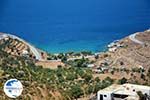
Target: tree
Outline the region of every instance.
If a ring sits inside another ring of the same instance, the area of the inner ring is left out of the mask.
[[[77,79],[77,75],[72,73],[71,75],[71,73],[67,75],[66,78],[68,80],[74,81],[72,80]]]
[[[99,55],[97,55],[96,54],[95,59],[99,59]]]
[[[58,79],[58,80],[60,83],[65,81],[64,77],[63,76],[59,76]]]
[[[150,69],[149,67],[147,74],[147,75],[150,80]]]
[[[109,77],[106,77],[104,81],[109,81],[107,82],[113,83],[115,81]]]
[[[56,70],[56,74],[58,77],[62,76],[62,72],[61,68],[60,68]]]
[[[83,77],[85,73],[82,68],[76,68],[76,73],[81,77]]]
[[[88,83],[92,78],[92,75],[90,74],[86,74],[88,73],[84,74],[83,78],[86,80],[84,81]]]
[[[88,85],[86,89],[86,94],[90,94],[94,92],[94,87],[92,85]]]
[[[132,68],[132,72],[136,72],[140,73],[141,71],[141,69],[139,68]]]
[[[62,65],[58,65],[57,68],[62,68]]]
[[[83,91],[79,85],[73,85],[71,88],[70,93],[71,91],[71,96],[76,99],[79,98],[82,94],[83,96]]]
[[[139,95],[139,100],[147,100],[145,95],[140,91],[137,91],[138,97]]]
[[[118,82],[119,84],[123,84],[127,82],[127,80],[124,76],[122,79],[118,80]]]
[[[142,72],[141,77],[141,79],[145,80],[145,76]]]
[[[4,71],[0,69],[0,77],[3,75]]]
[[[67,57],[65,56],[64,55],[61,59],[62,62],[66,62],[67,61]]]
[[[121,61],[120,64],[121,66],[124,65],[124,62]]]
[[[99,77],[96,77],[95,80],[96,82],[100,82],[100,81]]]
[[[102,83],[100,82],[96,82],[94,86],[94,90],[93,93],[97,93],[99,90],[103,88]]]
[[[114,71],[112,69],[111,74],[114,75]]]

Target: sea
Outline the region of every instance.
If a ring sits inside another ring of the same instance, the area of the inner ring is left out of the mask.
[[[18,36],[29,42],[36,47],[51,53],[55,53],[68,52],[75,51],[73,52],[87,51],[98,52],[106,50],[107,45],[112,41],[120,39],[138,31],[143,31],[150,28],[150,0],[0,0],[0,32],[10,33]]]

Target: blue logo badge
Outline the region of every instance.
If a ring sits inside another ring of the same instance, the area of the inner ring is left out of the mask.
[[[22,91],[23,91],[23,87],[20,81],[16,79],[11,79],[7,81],[4,85],[4,91],[7,96],[11,98],[15,98],[21,95]]]

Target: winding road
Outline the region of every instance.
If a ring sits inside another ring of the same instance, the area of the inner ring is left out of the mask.
[[[133,33],[135,34],[131,34],[129,37],[129,39],[136,43],[143,45],[144,43],[141,41],[137,39],[136,40],[136,35],[140,34],[138,33]]]
[[[14,35],[9,34],[5,34],[8,36],[14,39],[19,39],[17,40],[21,41],[27,45],[28,45],[31,51],[34,55],[36,58],[36,59],[41,61],[42,59],[40,52],[33,46],[24,40]]]

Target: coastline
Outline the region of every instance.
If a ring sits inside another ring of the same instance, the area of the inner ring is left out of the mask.
[[[26,41],[19,37],[15,35],[5,33],[1,33],[0,35],[0,39],[2,39],[6,37],[10,37],[14,39],[17,39],[21,41],[28,46],[29,46],[30,49],[35,56],[37,60],[42,61],[44,61],[44,59],[42,59],[41,52],[45,52],[44,50],[40,49],[37,48]],[[136,40],[136,35],[137,35],[141,32],[137,32],[135,33],[134,33],[121,39],[117,40],[117,42],[118,42],[123,39],[127,37],[128,38],[132,41],[139,44],[143,45],[143,42],[138,40],[137,38]],[[110,44],[115,44],[115,39],[114,41],[110,43],[107,45],[106,46],[105,50],[103,51],[95,52],[91,51],[94,55],[98,55],[105,52],[109,51],[109,48],[111,48]],[[61,53],[59,53],[52,53],[50,54],[57,55]],[[145,31],[150,31],[150,29],[149,29]],[[48,53],[49,53],[51,52],[46,52]],[[70,51],[66,52],[67,53]],[[81,50],[80,52],[82,52]]]
[[[149,81],[146,81],[149,79],[147,69],[149,69],[150,58],[149,49],[150,51],[150,46],[142,45],[141,45],[135,41],[142,41],[145,45],[146,41],[149,45],[150,43],[150,36],[149,32],[139,32],[142,34],[139,34],[138,37],[136,33],[130,35],[135,38],[129,38],[130,36],[126,38],[121,39],[119,43],[118,44],[123,42],[124,46],[124,47],[116,49],[118,50],[114,52],[107,52],[103,54],[98,54],[99,57],[94,56],[92,57],[95,57],[95,61],[90,59],[91,58],[86,59],[85,57],[91,54],[87,52],[85,52],[81,54],[79,59],[71,61],[67,61],[67,59],[70,60],[69,57],[79,57],[71,53],[65,54],[59,54],[57,57],[61,59],[61,61],[51,60],[34,62],[34,60],[24,59],[24,57],[12,56],[14,55],[9,54],[9,53],[5,55],[5,54],[6,53],[2,51],[4,55],[1,55],[3,63],[2,67],[2,71],[7,73],[8,74],[3,74],[2,80],[4,79],[3,83],[5,82],[6,76],[11,75],[11,77],[14,77],[22,80],[22,82],[26,87],[28,86],[29,88],[26,88],[28,92],[27,96],[31,94],[30,98],[34,98],[34,96],[36,95],[32,96],[33,90],[34,90],[38,91],[36,96],[40,98],[52,96],[48,94],[44,96],[39,96],[39,92],[38,90],[40,89],[42,94],[44,90],[48,93],[47,91],[51,91],[53,92],[49,92],[52,93],[56,91],[61,95],[63,96],[58,99],[65,97],[62,93],[63,92],[71,98],[74,96],[67,93],[71,91],[75,89],[76,88],[72,88],[73,84],[78,85],[78,87],[80,87],[82,91],[86,91],[89,85],[86,83],[90,82],[90,86],[93,88],[98,89],[93,92],[83,94],[82,93],[80,98],[78,99],[91,98],[96,97],[96,92],[97,94],[100,89],[100,91],[110,85],[115,84],[132,83],[137,84],[148,85],[149,87]],[[15,45],[18,40],[8,37],[1,41],[0,41],[2,44],[2,50],[6,50],[7,49],[3,49],[3,44],[6,47],[12,46],[13,47],[19,47]],[[22,63],[17,67],[15,66],[19,63],[12,64],[11,66],[8,64],[15,61],[20,62]],[[141,76],[141,72],[145,75],[144,80]],[[5,42],[10,43],[10,45],[6,45],[2,43],[2,42],[7,43]],[[66,87],[63,86],[69,86],[67,92],[65,91]],[[22,75],[21,78],[20,78],[20,74],[25,74],[23,73],[27,73],[27,75]],[[12,61],[8,59],[10,58],[8,57],[13,57]],[[103,88],[98,88],[96,84],[100,84],[98,86]],[[25,65],[26,60],[27,62],[32,61]],[[64,57],[68,58],[65,60],[62,58]],[[63,81],[60,76],[60,74],[63,78],[64,76]],[[106,82],[110,84],[105,86]],[[21,96],[25,97],[26,93]],[[9,65],[6,69],[5,65]],[[11,73],[13,68],[13,71],[16,73]],[[23,43],[19,41],[19,43],[23,44],[25,43]],[[144,36],[149,38],[145,39]],[[122,80],[126,80],[124,81],[122,83]],[[55,85],[57,87],[52,87]],[[30,63],[33,61],[33,64]],[[60,90],[60,86],[62,86],[61,88]],[[58,97],[56,96],[54,95],[54,97]],[[84,58],[81,57],[82,55]],[[82,84],[79,83],[82,82]],[[127,47],[125,46],[128,45]],[[139,54],[140,51],[140,56]]]

